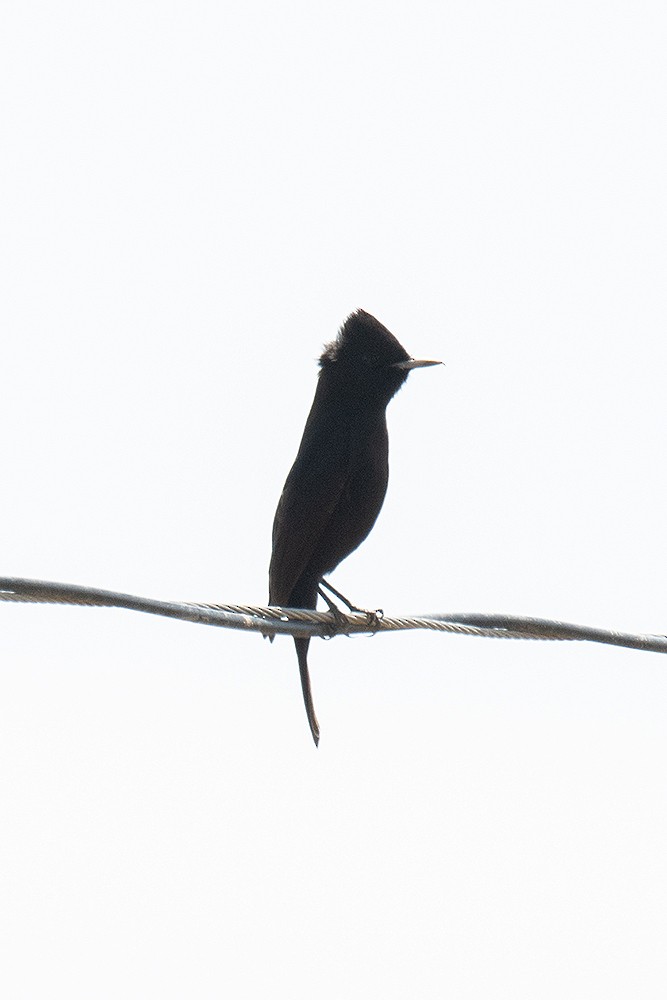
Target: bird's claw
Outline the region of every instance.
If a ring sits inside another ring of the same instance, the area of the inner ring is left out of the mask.
[[[358,609],[366,615],[369,631],[375,632],[378,629],[380,621],[384,616],[383,609],[370,610],[366,609]]]
[[[350,619],[348,615],[341,611],[342,610],[332,603],[328,608],[333,620],[333,634],[349,634]],[[378,629],[380,621],[383,617],[384,613],[382,609],[378,609],[372,610],[354,607],[350,607],[350,613],[364,615],[366,619],[366,624],[368,631],[374,634]]]
[[[348,616],[324,594],[320,592],[328,607],[328,612],[331,616],[332,621],[330,637],[346,632],[349,626]]]

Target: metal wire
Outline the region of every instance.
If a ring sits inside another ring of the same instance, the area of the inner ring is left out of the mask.
[[[596,628],[540,618],[482,613],[459,613],[401,617],[355,613],[346,614],[248,605],[169,602],[93,588],[20,578],[0,577],[0,601],[26,603],[62,604],[122,608],[201,624],[258,632],[264,635],[286,634],[291,636],[332,637],[336,635],[373,634],[379,632],[422,629],[483,637],[561,641],[589,641],[667,654],[667,635],[640,635]]]

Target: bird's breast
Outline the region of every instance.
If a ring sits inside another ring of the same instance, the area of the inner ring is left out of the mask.
[[[354,428],[351,429],[348,471],[338,500],[312,560],[322,575],[330,572],[364,541],[375,523],[385,498],[388,480],[388,456],[386,426],[377,429],[375,433],[356,436]]]

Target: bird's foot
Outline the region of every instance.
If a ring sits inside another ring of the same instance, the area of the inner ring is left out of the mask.
[[[370,631],[376,631],[380,620],[383,616],[383,609],[379,609],[371,610],[359,607],[353,604],[327,581],[321,580],[318,589],[319,594],[326,602],[329,610],[339,626],[345,622],[345,617],[337,606],[325,592],[324,588],[337,597],[343,602],[350,612],[362,614],[366,615],[368,627]]]
[[[384,615],[383,609],[370,610],[366,609],[356,609],[358,610],[366,615],[367,620],[367,624],[369,631],[375,632],[379,626],[380,621]]]
[[[333,635],[337,634],[341,632],[345,632],[348,626],[348,621],[347,617],[341,610],[320,587],[318,591],[320,595],[324,600],[333,619]]]

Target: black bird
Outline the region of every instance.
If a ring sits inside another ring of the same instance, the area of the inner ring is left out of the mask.
[[[388,440],[385,409],[412,369],[434,365],[440,362],[412,359],[398,341],[376,318],[361,309],[348,316],[335,341],[326,346],[320,360],[320,371],[315,397],[307,420],[297,457],[283,488],[274,519],[272,555],[269,572],[269,604],[315,610],[320,582],[369,535],[385,499],[388,477]],[[307,661],[309,638],[295,640],[305,706],[314,743],[319,744],[319,729],[312,698]]]

